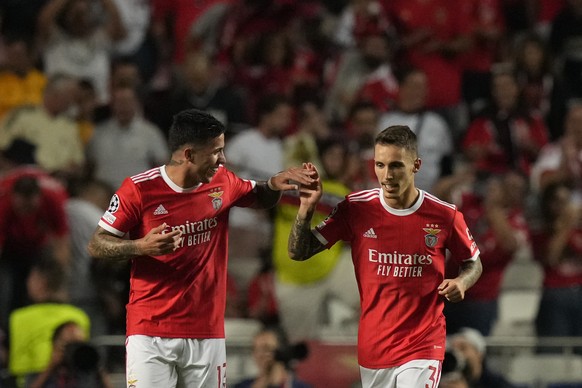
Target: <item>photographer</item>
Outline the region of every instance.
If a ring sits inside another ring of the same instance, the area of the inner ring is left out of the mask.
[[[448,338],[448,345],[455,357],[456,371],[450,373],[445,373],[445,364],[447,357],[443,363],[443,373],[440,388],[460,388],[464,387],[471,388],[515,388],[515,386],[507,381],[504,377],[494,372],[488,368],[486,360],[486,343],[484,338],[478,330],[470,328],[462,328],[458,333]]]
[[[30,388],[78,388],[82,387],[101,388],[112,388],[105,371],[100,367],[98,351],[86,341],[86,336],[82,328],[76,322],[70,321],[59,326],[54,332],[52,340],[53,349],[50,362],[47,368],[30,384]]]
[[[304,359],[307,355],[307,350],[304,344],[289,345],[286,335],[280,327],[265,327],[255,335],[253,342],[253,349],[252,354],[258,370],[258,375],[253,378],[246,379],[234,385],[234,388],[311,388],[310,385],[298,379],[294,375],[292,365],[294,361],[298,361]]]

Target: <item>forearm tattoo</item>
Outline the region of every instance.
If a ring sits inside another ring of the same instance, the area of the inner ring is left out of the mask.
[[[136,243],[132,240],[125,240],[109,234],[102,230],[95,233],[88,246],[89,251],[93,257],[102,259],[128,260],[138,255]]]
[[[291,230],[288,242],[288,250],[292,259],[298,261],[303,261],[308,259],[325,248],[323,244],[319,241],[311,231],[311,216],[304,220],[296,218]]]
[[[465,283],[467,287],[467,289],[474,285],[477,281],[481,275],[482,271],[482,264],[479,258],[477,260],[469,262],[464,263],[461,267],[460,275]]]

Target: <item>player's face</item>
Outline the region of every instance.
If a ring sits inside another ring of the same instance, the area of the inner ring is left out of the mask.
[[[375,144],[375,172],[382,189],[384,197],[389,205],[395,208],[405,208],[409,207],[417,194],[414,182],[414,175],[420,166],[420,159],[417,158],[404,148],[391,145]]]
[[[224,153],[224,135],[221,135],[211,140],[203,147],[196,149],[194,155],[194,164],[196,168],[196,177],[199,182],[208,183],[217,172],[220,165],[226,164],[226,159]]]

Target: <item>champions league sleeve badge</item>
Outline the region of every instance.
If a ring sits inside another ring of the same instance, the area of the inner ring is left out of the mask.
[[[434,227],[429,227],[427,228],[423,228],[423,229],[427,234],[423,237],[425,237],[425,243],[427,247],[431,248],[435,247],[438,241],[438,237],[437,234],[440,233],[441,229],[433,228]]]

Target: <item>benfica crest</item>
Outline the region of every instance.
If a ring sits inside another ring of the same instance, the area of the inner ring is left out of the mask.
[[[219,210],[221,207],[223,202],[222,199],[223,191],[213,191],[208,194],[212,199],[212,205],[215,210]]]
[[[433,228],[423,228],[423,230],[427,233],[425,236],[425,243],[427,247],[431,248],[435,246],[436,246],[437,242],[438,242],[438,238],[437,234],[441,231],[441,229]]]

